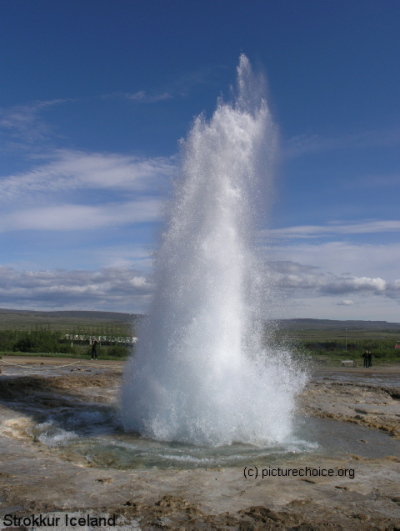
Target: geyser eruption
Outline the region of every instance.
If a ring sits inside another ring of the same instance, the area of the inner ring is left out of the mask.
[[[213,446],[242,442],[266,445],[284,442],[291,433],[296,395],[304,384],[305,377],[294,365],[288,352],[265,345],[261,323],[261,302],[269,295],[268,274],[257,259],[255,241],[255,201],[261,180],[271,178],[271,164],[275,148],[275,129],[259,82],[252,73],[248,59],[242,54],[239,65],[237,94],[232,103],[220,102],[210,121],[201,116],[197,118],[187,140],[182,147],[182,163],[169,213],[167,228],[155,264],[155,293],[150,315],[142,329],[136,355],[127,362],[122,390],[122,418],[125,429],[137,431],[150,438]]]

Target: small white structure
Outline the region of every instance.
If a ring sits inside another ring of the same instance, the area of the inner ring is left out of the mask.
[[[65,334],[64,339],[73,342],[89,342],[91,345],[93,341],[95,339],[100,343],[116,344],[133,345],[137,340],[137,336],[109,336],[83,335]]]

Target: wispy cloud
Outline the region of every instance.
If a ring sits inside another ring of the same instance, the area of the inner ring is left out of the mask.
[[[150,94],[145,91],[141,90],[131,94],[127,93],[123,94],[123,96],[130,100],[140,103],[154,103],[158,102],[172,99],[173,95],[167,92]]]
[[[338,222],[327,225],[302,225],[277,229],[273,229],[262,232],[262,236],[269,238],[299,239],[306,238],[318,238],[328,236],[334,236],[354,234],[369,234],[400,232],[400,220],[367,220],[362,222],[342,224]]]
[[[47,155],[46,163],[38,165],[29,171],[22,173],[0,177],[0,197],[11,199],[27,194],[38,192],[59,192],[64,190],[93,189],[136,191],[156,190],[160,185],[162,179],[172,175],[175,170],[174,159],[165,157],[147,158],[108,153],[98,153],[68,150],[58,150]]]
[[[225,65],[219,64],[199,68],[190,72],[187,72],[175,79],[173,86],[175,91],[182,96],[186,96],[196,87],[202,87],[211,85],[219,88],[220,90],[221,84],[221,74],[227,72],[231,72],[230,68]]]
[[[21,230],[74,231],[92,230],[137,223],[153,222],[160,219],[163,202],[153,199],[143,199],[124,203],[108,203],[96,206],[92,205],[60,204],[33,209],[22,209],[3,216],[0,222],[0,232]]]
[[[166,157],[148,158],[115,154],[64,150],[60,150],[49,154],[43,163],[43,157],[32,160],[40,162],[30,170],[22,173],[0,177],[0,202],[3,212],[0,222],[0,232],[23,230],[45,230],[49,231],[84,230],[91,230],[132,224],[153,222],[160,219],[165,193],[170,177],[175,171],[175,160]]]
[[[0,134],[5,140],[7,144],[13,142],[26,142],[30,144],[44,139],[50,132],[49,126],[42,120],[41,113],[43,111],[74,100],[70,99],[55,99],[46,101],[37,101],[30,104],[14,106],[7,108],[0,108]]]
[[[226,66],[217,65],[210,67],[200,68],[194,71],[181,75],[168,84],[162,90],[148,90],[142,89],[132,92],[117,92],[113,94],[104,96],[104,98],[123,98],[138,103],[157,103],[178,98],[187,97],[195,87],[207,85],[211,83],[214,84],[218,73],[226,69]]]
[[[385,187],[398,187],[400,183],[400,170],[396,173],[382,174],[384,173],[369,175],[365,175],[361,178],[356,178],[352,181],[346,183],[346,188],[359,188],[361,186],[365,188],[377,188],[381,189]]]
[[[395,146],[400,144],[400,128],[395,129],[391,129],[375,131],[369,131],[333,137],[325,137],[316,134],[312,135],[299,135],[291,138],[283,142],[282,148],[284,157],[290,159],[313,153],[320,153],[334,150],[349,149],[366,149],[376,147]]]

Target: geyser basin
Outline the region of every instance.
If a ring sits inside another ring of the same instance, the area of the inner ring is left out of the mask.
[[[400,455],[400,440],[379,431],[350,423],[309,417],[299,414],[293,426],[293,433],[284,443],[259,445],[239,443],[214,447],[172,442],[157,441],[123,431],[116,402],[120,372],[116,372],[114,362],[107,370],[86,362],[81,371],[71,372],[66,369],[54,371],[52,376],[32,375],[29,366],[26,371],[19,369],[3,368],[0,389],[0,441],[11,450],[14,445],[22,444],[24,448],[41,448],[44,457],[47,452],[69,462],[116,469],[171,468],[201,468],[259,466],[280,465],[307,462],[318,463],[323,459],[351,459],[349,455],[371,458]],[[381,419],[382,426],[389,426],[397,400],[384,393],[380,384],[376,388],[360,387],[353,373],[353,382],[342,389],[334,382],[322,380],[323,373],[314,376],[301,399],[303,403],[306,398],[308,410],[317,414],[329,404],[320,397],[327,395],[334,402],[336,413],[347,417],[350,411],[360,408],[359,400],[362,395],[366,401],[365,409],[371,406],[387,412]],[[381,374],[379,380],[391,382],[392,374]],[[329,372],[330,377],[336,373]]]
[[[311,459],[317,462],[321,458],[341,457],[349,454],[367,458],[379,458],[389,455],[398,455],[400,451],[400,441],[389,437],[387,434],[356,425],[350,425],[331,420],[310,418],[296,429],[294,435],[285,444],[262,447],[240,443],[226,446],[209,447],[190,445],[177,442],[161,442],[132,435],[126,436],[116,434],[100,437],[82,438],[77,435],[63,441],[58,440],[55,444],[64,451],[81,455],[92,465],[119,469],[152,468],[162,469],[169,468],[185,469],[225,467],[243,467],[251,465],[263,466],[282,465]]]
[[[259,259],[255,242],[260,191],[270,186],[276,146],[275,128],[263,92],[263,81],[252,73],[248,59],[242,54],[239,65],[236,96],[231,103],[220,102],[211,120],[198,117],[183,147],[180,177],[176,181],[163,241],[157,255],[155,267],[155,294],[149,318],[141,330],[136,355],[126,365],[121,396],[123,425],[127,431],[136,431],[149,438],[164,441],[178,441],[195,445],[216,446],[238,443],[265,445],[282,444],[292,436],[296,396],[304,386],[306,379],[304,372],[294,363],[289,352],[265,343],[265,332],[260,324],[274,303],[270,275]]]
[[[304,460],[311,460],[316,463],[322,458],[335,458],[352,454],[367,458],[378,458],[388,455],[398,455],[400,451],[400,441],[390,437],[384,433],[359,426],[325,419],[311,418],[299,420],[295,425],[293,435],[283,444],[274,444],[267,446],[258,446],[240,443],[218,447],[191,445],[178,442],[155,441],[122,431],[117,412],[112,406],[73,404],[68,407],[54,408],[50,411],[46,408],[33,408],[29,404],[20,401],[7,404],[12,409],[17,409],[23,414],[8,420],[2,418],[6,433],[10,436],[10,426],[18,438],[30,439],[49,448],[63,459],[73,462],[81,462],[102,468],[124,469],[165,468],[187,469],[225,467],[241,467],[256,465],[261,467],[277,465],[284,466],[294,462],[299,464]],[[32,416],[37,417],[32,422]]]

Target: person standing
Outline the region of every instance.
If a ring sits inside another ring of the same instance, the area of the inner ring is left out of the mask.
[[[92,342],[91,353],[91,358],[92,360],[95,359],[97,360],[97,354],[98,342],[96,338],[93,338]]]

